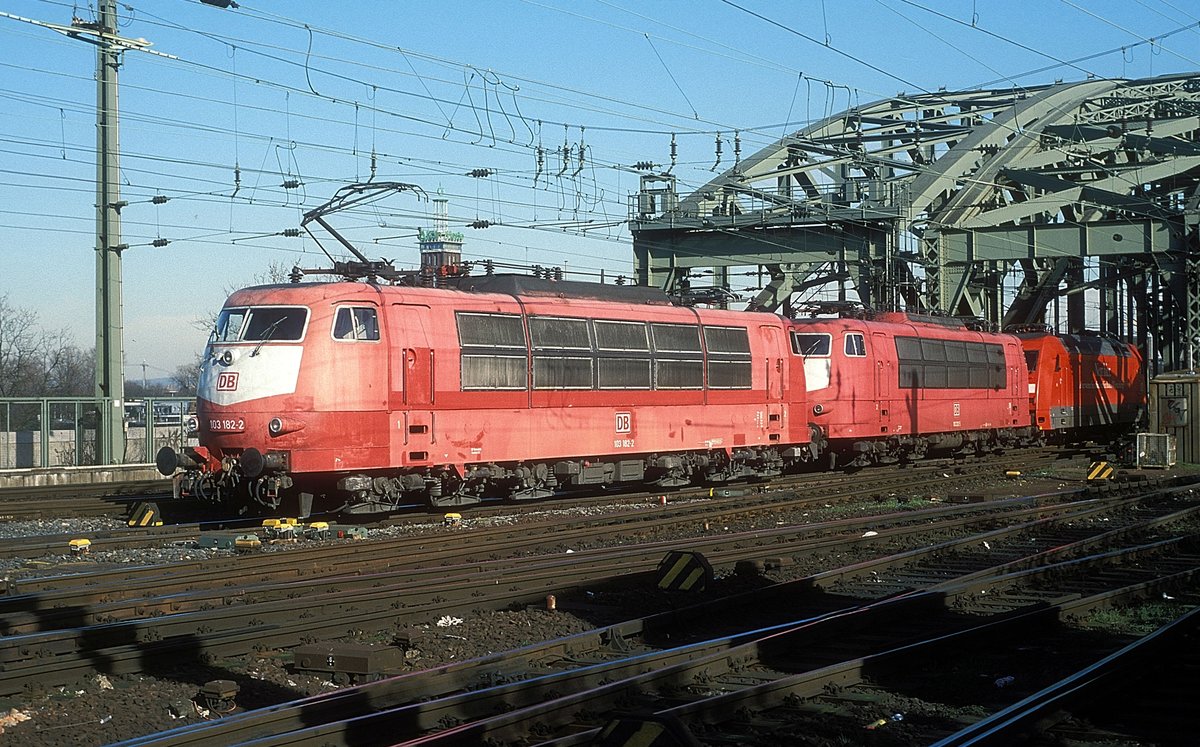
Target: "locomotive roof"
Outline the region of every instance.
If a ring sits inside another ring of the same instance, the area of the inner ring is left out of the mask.
[[[446,286],[467,292],[507,294],[517,296],[542,296],[595,299],[620,302],[670,305],[672,300],[662,289],[633,285],[616,285],[571,281],[564,281],[509,274],[500,275],[464,276],[447,279]]]
[[[404,288],[428,290],[453,290],[471,293],[488,293],[527,297],[536,296],[559,298],[583,298],[639,304],[673,305],[671,299],[662,289],[633,285],[622,285],[553,280],[520,275],[500,274],[480,276],[464,276],[445,278],[442,285],[436,287],[424,286],[384,285],[372,286],[378,288]],[[353,283],[360,286],[371,285],[358,281],[337,280],[295,284],[286,283],[251,286],[236,291],[266,291],[305,288],[309,289],[323,286],[333,289]]]

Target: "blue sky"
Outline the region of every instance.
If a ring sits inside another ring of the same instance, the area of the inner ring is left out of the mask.
[[[211,316],[231,288],[251,283],[273,263],[314,267],[328,262],[312,239],[280,235],[346,183],[373,177],[411,183],[449,200],[451,227],[466,233],[465,258],[561,266],[575,279],[631,273],[631,240],[623,222],[639,180],[630,167],[641,160],[669,166],[672,135],[678,146],[674,172],[685,195],[714,176],[717,137],[722,140],[721,170],[731,165],[737,141],[744,158],[812,119],[902,92],[1031,86],[1087,77],[1134,78],[1200,69],[1200,7],[1189,0],[697,0],[690,2],[612,0],[277,2],[251,0],[224,11],[189,0],[133,0],[118,4],[122,36],[148,39],[165,57],[130,51],[121,70],[123,213],[127,377],[139,377],[145,360],[153,377],[194,358],[206,336],[192,322]],[[0,290],[14,306],[35,308],[47,329],[68,328],[86,348],[94,336],[94,48],[23,22],[0,17]],[[416,229],[432,225],[432,205],[408,193],[330,220],[364,250],[408,268],[417,263]],[[60,24],[94,16],[86,1],[0,0],[0,12]],[[465,227],[478,219],[495,225],[482,230]]]

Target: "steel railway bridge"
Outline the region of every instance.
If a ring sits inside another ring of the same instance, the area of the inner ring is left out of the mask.
[[[1001,325],[1048,323],[1065,332],[1098,331],[1135,341],[1166,370],[1189,367],[1200,343],[1200,190],[1200,73],[1135,80],[1090,80],[1037,87],[902,95],[838,113],[787,136],[733,166],[685,197],[670,172],[643,174],[640,190],[629,202],[638,281],[679,293],[728,288],[732,275],[746,273],[762,277],[750,307],[788,312],[818,292],[825,298],[856,300],[872,307],[981,317]]]

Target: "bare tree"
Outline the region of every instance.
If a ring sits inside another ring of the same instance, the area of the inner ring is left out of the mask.
[[[172,377],[178,388],[177,396],[191,396],[197,393],[200,368],[204,358],[204,354],[202,350],[194,361],[180,365],[175,370]]]
[[[35,396],[88,396],[94,392],[95,352],[82,350],[72,343],[66,329],[50,332],[40,327],[35,310],[14,307],[5,294],[0,296],[0,396],[8,397]]]
[[[265,270],[254,275],[249,285],[265,285],[286,283],[290,281],[291,268],[281,261],[271,261]],[[191,323],[194,328],[207,332],[215,329],[219,314],[219,308],[206,316],[197,318]],[[227,285],[224,290],[227,297],[244,286]]]

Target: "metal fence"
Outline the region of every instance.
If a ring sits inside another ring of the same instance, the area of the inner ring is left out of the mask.
[[[98,436],[109,417],[120,417],[124,425],[126,441],[122,463],[150,463],[161,446],[196,445],[195,432],[189,427],[194,424],[195,400],[191,398],[161,397],[125,401],[119,405],[108,399],[86,398],[0,398],[0,469],[94,465],[98,464]]]

